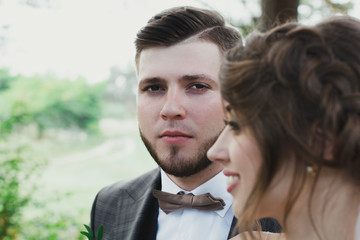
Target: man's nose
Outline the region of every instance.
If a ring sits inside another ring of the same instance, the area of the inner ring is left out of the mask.
[[[165,100],[164,104],[160,113],[162,119],[167,120],[174,119],[181,120],[179,119],[184,119],[186,115],[186,110],[184,107],[184,101],[185,96],[182,95],[180,90],[170,90],[172,91],[168,91],[165,97]]]

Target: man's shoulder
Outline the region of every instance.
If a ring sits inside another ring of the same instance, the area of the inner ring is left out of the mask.
[[[145,191],[151,187],[156,184],[157,181],[160,181],[160,170],[161,169],[158,168],[151,170],[137,177],[132,179],[119,181],[110,185],[107,186],[100,190],[99,195],[99,197],[103,198],[107,198],[113,196],[117,196],[125,194],[132,196],[130,197],[135,197],[140,194],[141,194]]]
[[[130,236],[138,221],[142,218],[144,211],[153,207],[149,202],[149,198],[153,200],[152,194],[152,189],[156,188],[161,183],[160,176],[160,169],[155,169],[145,173],[138,177],[133,179],[120,181],[105,187],[101,190],[96,197],[92,208],[91,217],[91,225],[93,230],[98,228],[101,223],[104,227],[104,235],[106,239],[135,239],[126,236]]]

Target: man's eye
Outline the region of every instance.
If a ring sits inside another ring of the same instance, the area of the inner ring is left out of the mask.
[[[165,89],[158,85],[149,85],[151,86],[147,86],[143,88],[143,91],[153,92],[157,92]]]
[[[194,90],[203,90],[211,88],[208,86],[209,85],[198,83],[190,85],[189,89]]]

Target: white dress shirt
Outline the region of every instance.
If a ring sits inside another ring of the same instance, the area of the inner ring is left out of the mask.
[[[157,240],[203,240],[216,240],[227,239],[233,218],[232,205],[233,197],[226,191],[226,177],[221,172],[211,179],[190,192],[196,195],[203,194],[209,192],[215,197],[219,197],[223,199],[225,203],[224,209],[215,211],[208,211],[192,209],[182,209],[176,210],[168,214],[159,209],[158,223]],[[161,174],[162,191],[176,194],[180,191],[187,193],[190,191],[185,191],[176,185],[166,174],[162,169]]]

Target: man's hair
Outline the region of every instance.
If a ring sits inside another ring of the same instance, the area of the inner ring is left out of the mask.
[[[145,27],[144,27],[137,33],[137,37],[135,41],[136,51],[135,61],[137,66],[139,61],[140,55],[143,50],[154,47],[167,46],[171,46],[189,38],[192,37],[209,41],[217,45],[223,52],[235,46],[242,39],[239,31],[232,27],[226,26],[224,18],[219,13],[215,11],[198,8],[187,6],[177,7],[165,10],[150,19]]]
[[[250,129],[260,149],[262,156],[262,165],[258,174],[258,178],[243,210],[240,221],[250,228],[261,199],[265,194],[276,174],[294,158],[295,167],[284,215],[285,222],[304,185],[307,174],[306,166],[315,166],[316,180],[322,168],[329,167],[344,173],[352,183],[360,186],[360,27],[360,21],[349,17],[337,17],[322,22],[312,27],[305,27],[295,23],[289,23],[278,27],[264,34],[256,33],[249,36],[244,47],[236,47],[227,52],[220,74],[220,80],[222,96],[230,105],[233,115],[243,128]],[[328,160],[324,155],[328,139],[334,146],[332,150],[333,160]]]

